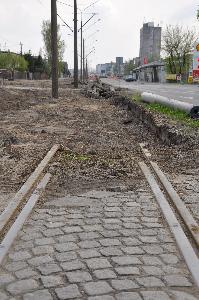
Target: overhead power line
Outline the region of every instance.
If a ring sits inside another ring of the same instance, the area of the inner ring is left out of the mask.
[[[58,13],[57,15],[60,19],[71,31],[72,33],[73,31],[73,30],[63,19]]]

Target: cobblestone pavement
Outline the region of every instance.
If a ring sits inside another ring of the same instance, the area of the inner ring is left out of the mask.
[[[176,175],[170,176],[171,181],[175,188],[186,205],[186,206],[190,211],[193,216],[198,223],[199,225],[199,180],[198,169],[194,170],[191,170],[187,172],[187,174]]]
[[[158,207],[149,190],[140,188],[139,190],[127,192],[92,191],[82,195],[62,198],[47,202],[42,208],[37,208],[20,233],[18,239],[9,254],[0,272],[0,284],[1,288],[0,299],[48,300],[52,299],[127,300],[195,300],[199,299],[199,293],[187,268],[182,257],[177,249],[174,241]]]

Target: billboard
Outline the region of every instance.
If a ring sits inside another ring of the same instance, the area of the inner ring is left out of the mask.
[[[199,42],[195,43],[194,47],[193,62],[193,81],[195,82],[199,82]]]

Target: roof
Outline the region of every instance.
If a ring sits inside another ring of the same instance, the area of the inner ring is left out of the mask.
[[[146,69],[144,68],[158,67],[166,65],[165,64],[165,63],[160,61],[157,61],[153,62],[146,64],[140,66],[134,69],[135,71],[137,70]]]

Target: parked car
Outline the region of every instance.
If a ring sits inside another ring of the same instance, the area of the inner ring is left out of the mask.
[[[128,75],[125,77],[125,81],[128,82],[136,81],[136,74],[131,74],[133,75]]]

